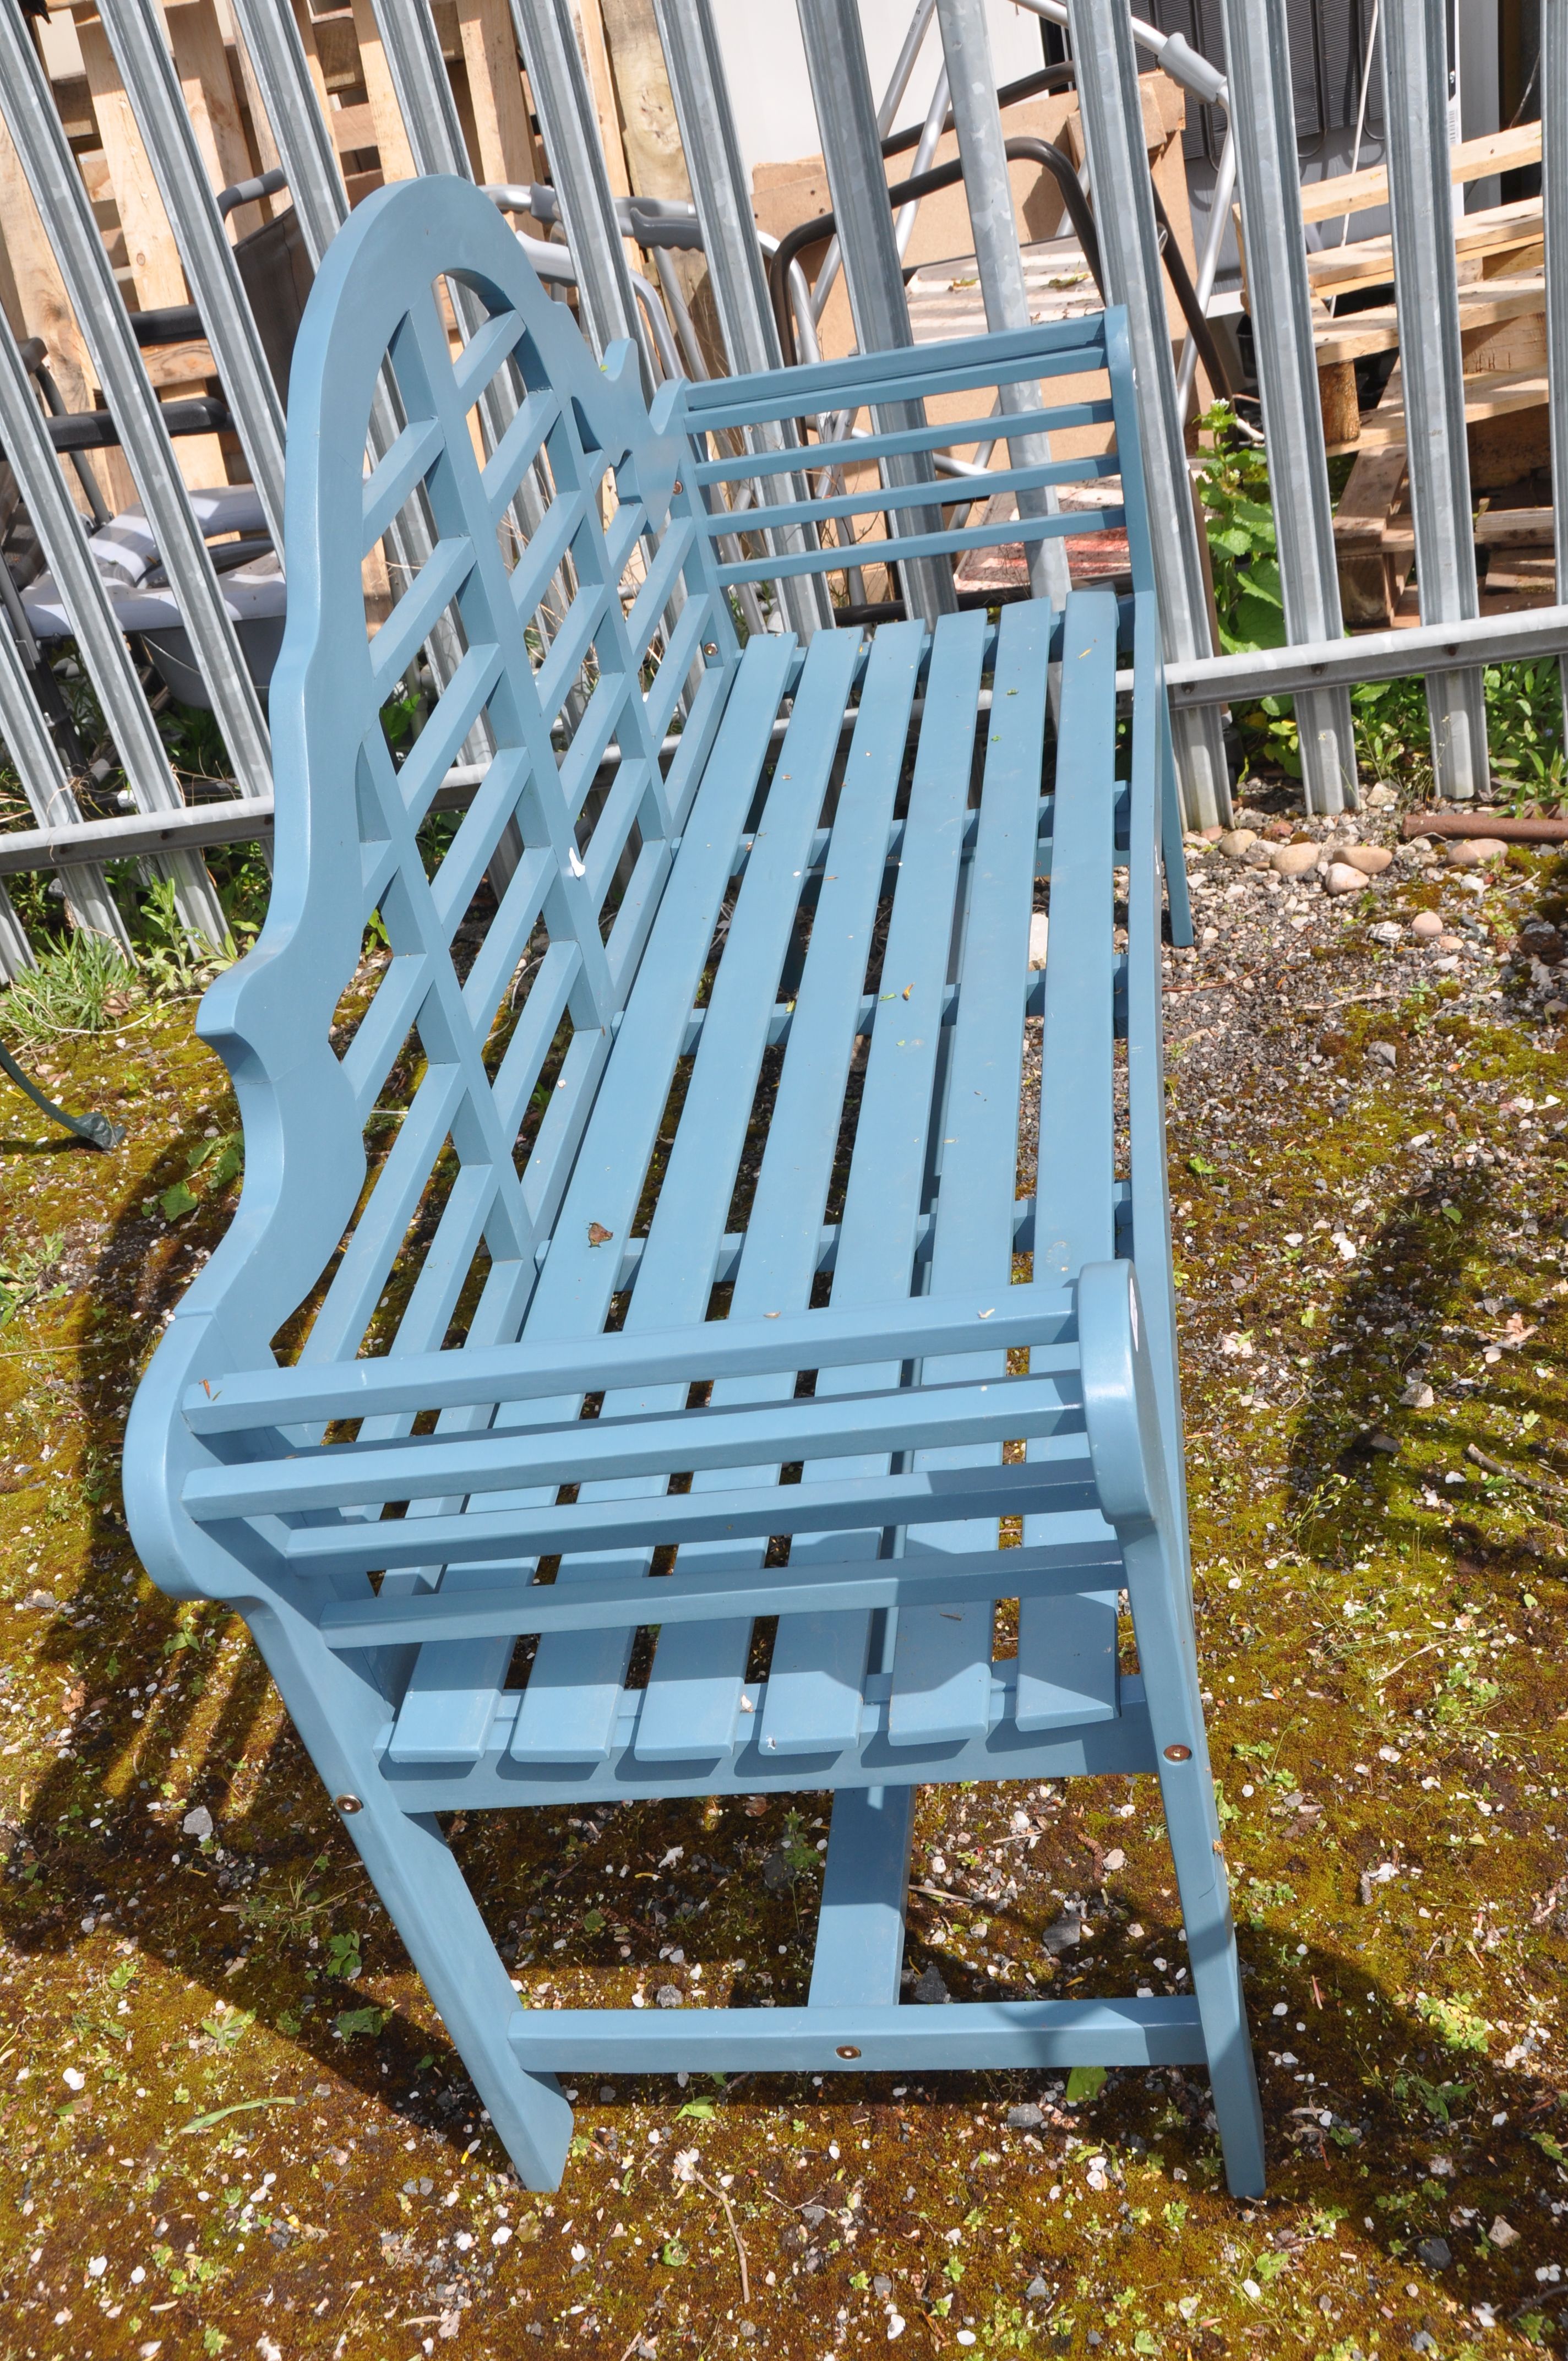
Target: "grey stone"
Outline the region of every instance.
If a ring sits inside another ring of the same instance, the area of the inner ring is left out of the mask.
[[[656,1998],[657,2005],[663,2008],[677,2008],[683,2006],[685,1995],[679,1987],[669,1983],[657,1988]]]
[[[1048,2300],[1052,2291],[1042,2277],[1036,2275],[1030,2282],[1025,2291],[1025,2301],[1039,2301]]]
[[[211,1811],[202,1805],[187,1812],[181,1824],[182,1832],[200,1840],[212,1837],[214,1826]]]
[[[1448,2268],[1453,2261],[1453,2252],[1448,2241],[1440,2235],[1434,2235],[1418,2241],[1415,2251],[1418,2258],[1430,2269],[1440,2271]]]
[[[1398,1061],[1397,1047],[1392,1043],[1376,1039],[1368,1045],[1367,1056],[1392,1070],[1397,1069]]]
[[[920,1975],[914,1987],[914,1996],[916,2002],[925,2004],[938,2004],[950,2002],[951,1996],[936,1965],[932,1962]]]
[[[1064,1911],[1053,1924],[1046,1928],[1041,1938],[1041,1947],[1051,1958],[1058,1957],[1067,1949],[1078,1947],[1081,1939],[1081,1921],[1077,1912],[1070,1909]]]
[[[879,2273],[872,2279],[872,2292],[880,2300],[884,2300],[893,2293],[894,2281],[887,2275]]]
[[[1044,2119],[1041,2108],[1036,2103],[1029,2103],[1010,2108],[1006,2118],[1007,2127],[1014,2130],[1038,2131],[1042,2126]]]

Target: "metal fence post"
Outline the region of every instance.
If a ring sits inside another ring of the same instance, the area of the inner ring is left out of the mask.
[[[284,413],[205,169],[166,40],[159,0],[122,0],[121,5],[104,10],[103,19],[160,192],[192,295],[202,321],[274,544],[281,551],[283,536]]]
[[[1152,537],[1166,660],[1192,661],[1213,653],[1194,500],[1179,412],[1132,29],[1124,0],[1067,0],[1080,109],[1108,296],[1127,308],[1149,507],[1157,527]],[[1230,822],[1231,802],[1221,717],[1215,709],[1171,714],[1185,819],[1194,829]]]
[[[569,0],[511,0],[512,15],[576,273],[581,320],[598,356],[617,338],[631,337],[640,356],[645,394],[652,399],[659,377],[635,299]]]
[[[316,99],[306,56],[291,11],[274,5],[274,0],[231,0],[263,100],[313,269],[318,269],[328,246],[348,213],[347,200],[332,136]]]
[[[77,817],[77,809],[62,761],[36,697],[8,617],[0,612],[0,739],[39,825],[60,825]],[[125,937],[101,870],[93,865],[68,888],[74,914],[82,922],[124,944]],[[7,895],[0,892],[0,979],[8,983],[34,963],[31,950]]]
[[[914,343],[881,151],[875,108],[858,16],[839,0],[796,0],[858,346],[863,353],[907,348]],[[957,609],[951,571],[945,560],[920,560],[902,566],[907,610],[930,621]],[[890,487],[935,481],[934,470],[922,456],[888,458],[883,462]],[[925,421],[923,404],[884,405],[878,417],[883,431],[917,426]],[[908,533],[930,530],[939,511],[903,511],[890,514],[892,529]]]
[[[1422,622],[1460,623],[1475,620],[1478,609],[1449,158],[1449,78],[1446,9],[1428,0],[1383,0],[1381,27],[1387,150],[1407,448]],[[1489,778],[1483,675],[1480,668],[1431,678],[1427,692],[1435,777],[1442,796],[1458,800],[1484,796]]]
[[[988,330],[1026,329],[1030,315],[982,0],[937,0],[937,10]],[[1059,538],[1027,544],[1028,572],[1032,595],[1064,606],[1070,583],[1067,552]],[[1012,467],[1042,466],[1050,460],[1049,436],[1037,433],[1004,445]],[[1039,406],[1039,388],[1012,383],[998,390],[998,410],[1019,413]],[[1053,488],[1017,495],[1019,516],[1055,513],[1058,504]]]
[[[1227,55],[1231,147],[1239,170],[1251,313],[1262,400],[1287,634],[1292,644],[1331,639],[1343,630],[1302,229],[1286,0],[1223,0]],[[1337,689],[1299,694],[1295,699],[1306,810],[1330,814],[1357,803],[1353,717],[1348,691]]]
[[[769,298],[709,0],[653,0],[716,307],[731,371],[736,374],[779,370],[784,362]],[[788,626],[804,639],[831,621],[831,604],[820,576],[787,577],[777,586]],[[805,498],[805,485],[791,476],[769,475],[757,479],[764,505]],[[794,433],[771,422],[751,432],[751,447],[775,451],[794,445]],[[798,527],[778,536],[778,546],[796,549],[803,544]]]
[[[148,814],[184,809],[182,796],[69,491],[19,353],[8,331],[0,326],[0,439],[38,539],[71,619],[79,648],[137,809]],[[222,912],[203,863],[190,853],[167,855],[167,870],[182,895],[187,919],[220,943],[225,930]],[[96,901],[97,887],[85,881],[71,896],[93,929],[124,940],[123,928],[112,900]],[[53,801],[42,810],[29,785],[29,799],[42,825],[79,817],[72,799],[68,812]]]
[[[1551,447],[1558,602],[1563,603],[1568,580],[1568,0],[1542,0],[1540,67],[1542,134],[1542,180]],[[1568,658],[1562,661],[1564,709],[1568,712]]]
[[[110,408],[214,706],[242,794],[264,796],[271,788],[269,745],[259,701],[204,544],[82,178],[19,9],[0,7],[0,104],[59,261],[65,285]],[[185,908],[185,920],[208,933],[208,917]]]

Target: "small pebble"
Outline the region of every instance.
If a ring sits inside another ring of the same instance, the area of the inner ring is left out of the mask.
[[[1395,807],[1398,802],[1398,789],[1385,781],[1373,785],[1366,795],[1365,801],[1368,807],[1374,809],[1389,809]]]
[[[1325,890],[1332,895],[1343,895],[1363,890],[1367,883],[1363,871],[1342,861],[1334,861],[1328,868],[1324,880]]]
[[[1398,1069],[1398,1052],[1395,1044],[1383,1040],[1376,1040],[1368,1045],[1367,1056],[1391,1069]]]
[[[1319,856],[1319,848],[1315,842],[1299,840],[1276,847],[1269,856],[1272,867],[1278,875],[1291,878],[1305,876],[1316,867]]]
[[[1489,838],[1450,840],[1446,849],[1449,864],[1454,867],[1474,868],[1505,857],[1508,848],[1502,840]]]
[[[1367,876],[1379,874],[1391,865],[1393,854],[1384,847],[1356,843],[1339,848],[1339,859]]]
[[[1387,920],[1375,925],[1369,931],[1371,939],[1389,948],[1395,947],[1403,939],[1403,930],[1396,921]]]
[[[1453,2260],[1452,2247],[1443,2236],[1434,2235],[1422,2239],[1417,2243],[1415,2251],[1419,2259],[1431,2270],[1444,2270],[1451,2265]]]
[[[1442,933],[1442,922],[1436,911],[1423,910],[1417,913],[1410,922],[1410,931],[1420,939],[1434,939]]]
[[[1220,852],[1229,859],[1240,860],[1251,846],[1257,842],[1256,831],[1241,827],[1222,834],[1218,840]]]

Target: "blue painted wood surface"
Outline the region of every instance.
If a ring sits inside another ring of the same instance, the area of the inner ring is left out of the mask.
[[[1260,2127],[1204,1736],[1187,1565],[1158,1045],[1161,928],[1190,935],[1124,322],[1118,314],[747,379],[666,388],[649,415],[625,350],[598,366],[490,205],[466,184],[430,179],[380,191],[355,212],[319,273],[296,349],[289,426],[288,633],[271,692],[278,790],[276,892],[259,944],[208,993],[199,1027],[231,1067],[246,1128],[248,1174],[236,1223],[184,1300],[137,1397],[126,1454],[127,1508],[148,1570],[171,1594],[224,1600],[243,1614],[394,1919],[523,2178],[553,2186],[571,2134],[557,2070],[1209,2063],[1233,2189],[1262,2188]],[[667,2012],[521,2009],[440,1830],[440,1811],[797,1789],[836,1793],[808,2007]],[[1158,1776],[1192,1964],[1190,1999],[900,2005],[913,1789],[922,1782],[1102,1775]],[[1131,588],[880,629],[740,638],[729,591],[814,570],[842,598],[851,568],[1125,523]],[[992,473],[987,494],[1120,481],[1120,505],[974,523],[964,483],[883,487],[877,460],[1078,427],[1102,448]],[[741,497],[775,458],[731,448],[736,424],[805,419],[804,498],[752,524]],[[426,510],[433,554],[368,631],[360,564],[411,500]],[[389,713],[438,631],[457,661],[402,747]],[[371,401],[385,372],[405,424],[378,465],[366,456]],[[476,401],[506,370],[516,412],[498,448],[482,445]],[[1030,972],[1030,922],[1039,880],[1051,881],[1049,961]],[[442,288],[461,280],[484,322],[460,350]],[[460,813],[440,807],[448,768],[477,759],[483,777]],[[1126,1591],[1141,1675],[1117,1671],[1117,1595]],[[1053,379],[1099,377],[1104,392],[1053,406]],[[997,1610],[1017,1604],[1017,1653],[996,1655]],[[1026,412],[992,414],[1001,385],[1034,388]],[[1118,757],[1116,674],[1135,677]],[[371,918],[387,954],[361,963]]]

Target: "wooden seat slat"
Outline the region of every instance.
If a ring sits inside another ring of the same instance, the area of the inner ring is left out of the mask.
[[[968,878],[959,994],[934,1161],[938,1174],[930,1289],[1007,1288],[1012,1278],[1012,1231],[1034,863],[1029,857],[1041,782],[1047,677],[1040,615],[1034,605],[1004,611],[998,637],[979,829]],[[993,1620],[992,1603],[972,1601],[900,1612],[893,1664],[888,1738],[895,1745],[959,1741],[983,1732],[989,1719]],[[998,1526],[992,1521],[909,1531],[904,1552],[912,1556],[997,1544]],[[1004,1356],[930,1356],[922,1366],[922,1382],[1005,1375]],[[1001,1463],[1001,1446],[917,1452],[916,1468],[959,1467]],[[1077,755],[1066,731],[1057,751],[1058,777]],[[1075,599],[1069,598],[1063,645],[1069,645],[1076,627]]]
[[[828,1191],[859,1007],[883,880],[882,859],[926,637],[920,625],[904,625],[878,641],[866,674],[824,862],[824,874],[744,1240],[729,1314],[736,1320],[805,1310],[813,1286],[819,1212]],[[638,1734],[638,1755],[646,1760],[677,1760],[694,1751],[685,1731],[696,1726],[716,1749],[730,1744],[741,1709],[751,1618],[718,1626],[718,1642],[686,1631],[661,1634]],[[680,1566],[707,1573],[761,1567],[765,1550],[752,1544],[698,1544],[681,1552]],[[788,1399],[794,1389],[793,1372],[781,1377],[719,1379],[714,1402]],[[819,706],[820,726],[837,734],[838,682],[831,682]],[[781,1469],[775,1461],[755,1470],[757,1483],[776,1486]],[[695,1725],[684,1713],[683,1701],[700,1696],[707,1711]],[[698,1475],[693,1490],[713,1489],[713,1479]],[[796,710],[808,691],[803,675]]]
[[[1058,763],[1052,833],[1052,927],[1046,977],[1037,1137],[1036,1268],[1043,1277],[1110,1257],[1115,1253],[1113,1068],[1115,981],[1112,954],[1116,818],[1103,785],[1114,765],[1113,683],[1118,628],[1115,600],[1104,591],[1075,594],[1062,666],[1062,733],[1073,732],[1076,760]],[[1019,1609],[1017,1719],[1020,1730],[1037,1731],[1114,1715],[1117,1675],[1117,1590],[1082,1594],[1069,1609],[1060,1601],[1022,1600]],[[1025,1520],[1025,1544],[1047,1539],[1044,1519]]]

